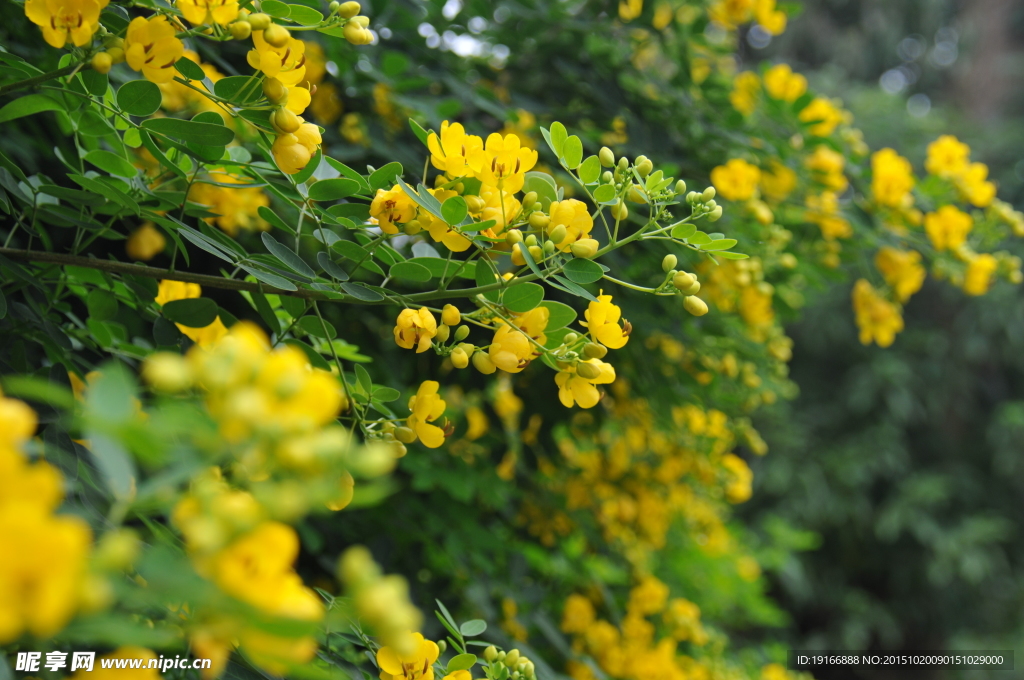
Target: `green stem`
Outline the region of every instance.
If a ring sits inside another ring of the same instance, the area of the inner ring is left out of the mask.
[[[0,95],[4,95],[14,91],[32,87],[39,84],[71,73],[80,68],[92,68],[83,62],[81,63],[73,63],[59,69],[0,87]]]

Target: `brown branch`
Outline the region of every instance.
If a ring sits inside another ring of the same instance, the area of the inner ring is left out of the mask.
[[[28,88],[71,73],[79,68],[84,69],[91,68],[91,64],[72,63],[64,67],[51,72],[43,73],[33,77],[5,85],[0,88],[0,95],[4,95],[17,90]]]
[[[285,290],[265,285],[217,276],[157,268],[114,261],[42,251],[24,250],[0,247],[0,254],[14,260],[49,263],[67,266],[78,266],[121,274],[127,274],[157,279],[165,279],[199,284],[207,287],[239,291],[260,292],[297,297],[314,300],[332,300],[321,292],[301,289],[296,291]]]

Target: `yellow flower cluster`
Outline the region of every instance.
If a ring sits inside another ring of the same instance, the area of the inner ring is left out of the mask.
[[[852,299],[856,322],[859,329],[859,341],[865,345],[875,342],[881,347],[888,347],[894,342],[895,336],[903,330],[904,324],[900,309],[893,303],[884,298],[866,279],[859,279],[853,288]]]
[[[885,148],[872,155],[871,159],[872,181],[871,185],[872,195],[876,203],[882,206],[890,208],[909,208],[913,203],[913,197],[910,193],[915,184],[913,169],[909,161],[890,148]]]
[[[968,235],[973,227],[973,218],[968,214],[951,205],[944,205],[935,212],[926,214],[924,218],[925,231],[934,248],[939,251],[950,250],[954,251],[959,249],[966,241]]]
[[[806,93],[808,85],[806,78],[802,74],[794,73],[789,65],[784,63],[775,65],[766,71],[764,75],[764,85],[768,95],[774,99],[790,103],[794,102]]]
[[[895,297],[900,303],[904,303],[915,293],[920,290],[926,276],[926,272],[921,262],[921,256],[919,252],[911,250],[906,251],[886,246],[880,249],[874,258],[876,267],[892,290]]]
[[[754,20],[772,35],[779,35],[784,32],[787,24],[787,15],[777,8],[776,0],[715,0],[708,9],[708,14],[711,20],[730,30],[750,21]]]
[[[216,225],[231,236],[235,236],[241,231],[264,231],[270,228],[268,223],[258,216],[258,208],[269,207],[270,199],[260,187],[246,187],[247,181],[231,174],[216,172],[210,174],[208,181],[201,181],[193,183],[189,196],[191,201],[207,206],[211,212],[217,213],[216,217],[207,218],[207,222]]]
[[[756,166],[742,159],[732,158],[723,165],[715,167],[711,172],[711,181],[716,190],[717,194],[728,200],[735,201],[746,201],[756,197],[759,182],[761,178],[761,170]]]
[[[840,123],[846,122],[847,116],[841,107],[831,100],[821,97],[816,97],[804,108],[800,112],[798,118],[809,126],[808,130],[813,136],[826,137],[832,134]]]
[[[0,392],[0,554],[4,555],[0,562],[0,643],[13,642],[26,632],[41,638],[51,637],[63,628],[78,609],[82,598],[86,566],[91,544],[91,530],[83,520],[75,516],[55,514],[63,498],[63,478],[55,468],[43,461],[30,463],[22,449],[37,428],[37,416],[24,402],[5,397]]]
[[[995,184],[987,180],[988,167],[981,163],[970,163],[970,148],[952,135],[942,135],[928,146],[925,167],[930,174],[950,180],[955,183],[964,199],[979,208],[991,205],[995,197],[996,189]]]

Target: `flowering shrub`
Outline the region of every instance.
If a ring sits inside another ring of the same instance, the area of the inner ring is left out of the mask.
[[[62,136],[57,148],[23,140],[0,154],[0,207],[9,218],[0,231],[0,363],[8,396],[0,401],[0,549],[18,557],[0,566],[0,644],[12,651],[82,644],[209,657],[208,679],[250,671],[317,679],[371,671],[383,678],[528,680],[564,672],[576,678],[790,677],[767,646],[741,656],[728,646],[728,623],[780,624],[760,574],[809,542],[777,526],[767,547],[731,521],[729,507],[752,496],[751,458],[769,451],[748,415],[796,392],[786,373],[792,345],[783,330],[811,289],[856,262],[853,309],[862,342],[889,346],[904,327],[902,310],[930,272],[977,296],[1000,278],[1020,282],[1020,261],[997,249],[1004,236],[1024,233],[1024,218],[1002,202],[965,145],[946,135],[929,147],[925,178],[895,149],[870,152],[839,102],[811,91],[805,77],[782,64],[734,73],[736,27],[754,20],[772,35],[785,30],[788,10],[774,2],[622,1],[615,19],[585,10],[591,74],[639,105],[610,111],[590,101],[595,89],[504,76],[538,69],[528,48],[508,63],[484,20],[475,63],[437,55],[438,68],[472,70],[475,90],[423,77],[405,51],[382,49],[386,31],[407,48],[427,30],[387,4],[376,31],[357,1],[302,4],[193,0],[152,8],[27,0],[23,15],[62,56],[45,72],[23,57],[43,49],[34,31],[0,54],[0,123],[13,140],[46,115]],[[714,124],[686,155],[672,93],[684,93]],[[570,16],[557,4],[522,10],[520,34],[543,35]],[[649,155],[625,153],[634,129]],[[424,5],[427,20],[440,22],[442,9]],[[445,86],[465,99],[437,99]]]

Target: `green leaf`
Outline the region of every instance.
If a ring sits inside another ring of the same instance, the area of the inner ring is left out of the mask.
[[[206,75],[200,65],[188,58],[183,56],[175,63],[175,67],[178,72],[187,79],[201,81],[205,79]]]
[[[393,278],[398,279],[419,282],[424,282],[429,281],[432,277],[431,271],[426,266],[409,261],[404,261],[392,265],[389,270],[389,276]]]
[[[478,222],[469,224],[459,225],[459,230],[463,232],[472,232],[481,231],[492,228],[496,225],[496,220],[491,219],[482,222]]]
[[[135,466],[128,452],[121,443],[106,434],[87,431],[86,438],[89,443],[88,449],[95,461],[107,486],[116,498],[126,500],[131,497],[137,475]]]
[[[685,223],[675,226],[671,231],[671,236],[676,239],[685,240],[696,234],[696,226],[691,223]]]
[[[98,289],[94,289],[87,295],[86,304],[89,312],[89,316],[99,321],[106,321],[115,317],[118,310],[118,303],[116,297],[111,293],[107,291]]]
[[[397,162],[390,162],[372,173],[369,178],[370,191],[375,193],[379,188],[390,188],[394,183],[396,177],[400,177],[404,171],[403,166]]]
[[[214,146],[224,146],[230,143],[234,138],[234,132],[225,126],[216,124],[167,118],[153,118],[142,122],[141,127],[152,132],[182,139],[193,143]]]
[[[261,318],[271,331],[276,334],[280,334],[281,329],[279,321],[268,301],[265,295],[261,292],[251,292],[250,295],[255,307]]]
[[[485,621],[481,619],[474,619],[463,623],[460,627],[460,631],[464,637],[473,637],[481,634],[485,632],[487,628],[487,625]]]
[[[735,245],[739,242],[735,239],[725,238],[727,239],[721,239],[713,240],[709,243],[702,246],[702,250],[709,251],[727,250]]]
[[[397,390],[390,387],[377,385],[373,387],[372,400],[384,403],[395,401],[401,397],[401,393]]]
[[[597,263],[586,259],[577,258],[567,262],[563,270],[565,277],[577,284],[587,284],[595,282],[602,278],[604,271]]]
[[[592,301],[597,301],[596,297],[576,283],[560,275],[553,275],[552,278],[558,283],[553,283],[556,287],[560,287],[567,292]]]
[[[141,140],[143,145],[159,162],[164,167],[172,171],[182,178],[186,178],[187,174],[180,166],[170,161],[160,148],[158,147],[150,134],[144,130],[139,131]]]
[[[592,155],[585,160],[580,166],[578,172],[580,179],[586,184],[596,183],[600,177],[601,171],[601,165],[597,155]]]
[[[420,142],[426,147],[430,132],[426,130],[413,119],[409,118],[410,127]]]
[[[550,127],[549,131],[550,139],[549,144],[557,157],[561,158],[563,154],[563,147],[568,136],[567,130],[562,123],[555,121]]]
[[[712,239],[705,233],[700,231],[696,231],[693,235],[687,238],[687,243],[694,245],[699,245],[703,246],[712,242]]]
[[[369,374],[363,366],[357,364],[355,367],[355,372],[358,385],[366,395],[371,395],[373,387],[372,382]]]
[[[401,52],[395,51],[386,51],[381,59],[381,70],[388,76],[392,78],[398,76],[407,71],[411,64],[410,58]]]
[[[322,251],[317,254],[317,262],[324,271],[333,278],[339,281],[346,281],[350,278],[347,272],[341,266],[334,262],[326,252]]]
[[[312,184],[309,189],[309,198],[314,201],[325,201],[336,200],[350,196],[359,192],[360,187],[358,183],[352,179],[342,178],[320,180]]]
[[[417,204],[439,219],[444,219],[440,212],[440,203],[427,190],[423,185],[420,184],[421,194],[414,190],[399,177],[396,177],[397,183],[409,197],[413,199]]]
[[[96,97],[103,97],[105,94],[109,85],[109,80],[106,74],[101,74],[94,70],[89,69],[81,72],[80,74],[88,92]]]
[[[157,85],[147,80],[141,79],[127,82],[118,89],[116,96],[117,106],[125,113],[137,116],[150,116],[158,110],[161,104],[162,96]]]
[[[737,260],[750,258],[748,254],[728,251],[725,251],[716,253],[716,257],[720,257],[726,259],[730,259]]]
[[[203,328],[214,322],[218,315],[218,307],[212,299],[206,298],[191,298],[167,302],[163,305],[162,310],[164,317],[171,321],[190,328]]]
[[[120,177],[131,178],[138,174],[138,169],[125,159],[109,151],[101,149],[96,149],[84,155],[83,159],[101,169],[109,173]]]
[[[445,222],[452,226],[460,225],[464,221],[468,214],[468,207],[465,199],[461,196],[454,196],[445,200],[441,207],[442,216]]]
[[[287,267],[298,274],[311,278],[315,278],[315,273],[311,267],[307,264],[295,253],[278,242],[268,232],[263,232],[262,237],[263,243],[270,252]]]
[[[551,331],[565,327],[572,323],[577,317],[576,311],[568,305],[556,301],[546,300],[540,303],[540,307],[546,307],[549,311],[549,318],[546,330]]]
[[[578,136],[574,135],[567,138],[564,143],[561,157],[566,167],[570,169],[575,169],[580,166],[583,155],[583,150],[582,143]]]
[[[183,225],[178,228],[178,234],[191,242],[205,251],[229,263],[235,264],[235,255],[201,233],[187,226]]]
[[[291,7],[287,4],[278,0],[264,0],[260,5],[261,11],[277,18],[288,18],[290,15]]]
[[[376,302],[384,299],[384,295],[359,283],[341,283],[340,286],[346,293],[357,299],[369,302]]]
[[[535,171],[530,171],[524,174],[524,183],[523,192],[526,193],[533,191],[537,193],[543,210],[547,210],[552,202],[557,200],[557,188],[553,178],[548,174]]]
[[[474,666],[478,658],[473,654],[458,654],[448,662],[446,670],[448,674],[461,670],[468,670]]]
[[[316,316],[304,316],[296,323],[304,332],[315,337],[331,340],[337,336],[337,332],[333,325],[325,320],[321,323],[321,319]]]
[[[289,19],[303,25],[316,25],[322,22],[324,17],[321,13],[311,8],[302,5],[292,4],[287,6],[289,7]]]
[[[8,309],[8,305],[5,297],[0,290],[0,321],[6,317]]]
[[[239,267],[254,277],[259,281],[275,288],[288,291],[296,291],[298,290],[294,283],[283,277],[273,273],[247,265],[238,264]]]
[[[47,96],[40,94],[29,94],[21,97],[0,108],[0,124],[19,118],[46,111],[63,111],[64,107],[56,101]]]
[[[602,204],[615,202],[616,198],[616,191],[614,186],[610,184],[600,185],[593,193],[595,201]]]
[[[541,285],[531,282],[523,282],[510,285],[504,292],[501,301],[506,308],[515,313],[525,313],[537,307],[544,298],[544,289]]]
[[[257,210],[259,216],[274,227],[282,230],[291,235],[295,235],[295,230],[289,225],[271,209],[266,206],[260,206]]]

